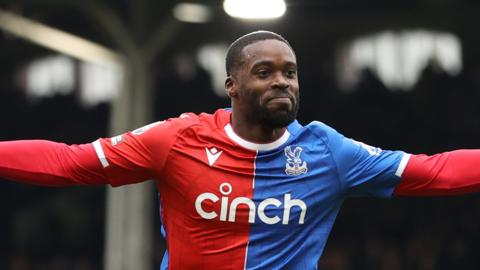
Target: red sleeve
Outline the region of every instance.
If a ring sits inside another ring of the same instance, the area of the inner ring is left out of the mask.
[[[103,175],[100,163],[91,144],[75,145],[67,146],[69,145],[42,140],[26,140],[20,141],[0,142],[0,177],[31,184],[49,186],[68,186],[75,185],[106,184],[106,177]]]
[[[109,182],[112,186],[117,186],[135,183],[158,177],[162,173],[165,163],[168,158],[171,148],[183,129],[197,119],[196,114],[184,114],[179,118],[174,118],[164,121],[156,122],[133,131],[108,139],[101,139],[93,143],[94,147],[104,169]]]
[[[100,184],[109,184],[116,186],[135,183],[151,179],[160,174],[167,159],[170,149],[182,128],[198,118],[193,114],[183,114],[180,118],[176,118],[151,124],[128,133],[108,139],[100,139],[91,144],[75,145],[70,146],[63,144],[40,140],[33,140],[0,142],[0,178],[5,178],[31,184],[51,186],[62,186]]]
[[[455,195],[476,192],[480,191],[480,150],[456,150],[458,151],[447,152],[431,156],[423,155],[412,155],[402,175],[402,179],[394,191],[394,195],[414,196]]]

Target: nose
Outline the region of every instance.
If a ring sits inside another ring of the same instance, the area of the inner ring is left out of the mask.
[[[273,80],[271,87],[277,89],[285,89],[289,88],[290,84],[288,80],[285,77],[283,73],[279,72],[280,73],[277,73]]]

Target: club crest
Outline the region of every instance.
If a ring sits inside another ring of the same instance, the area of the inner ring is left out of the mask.
[[[284,150],[286,158],[287,157],[286,161],[286,165],[285,172],[288,175],[292,175],[296,176],[301,174],[305,174],[308,170],[306,161],[302,161],[301,157],[300,156],[303,149],[301,147],[297,147],[292,151],[290,146],[286,146]]]

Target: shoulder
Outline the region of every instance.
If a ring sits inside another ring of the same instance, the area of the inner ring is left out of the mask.
[[[221,109],[212,114],[208,113],[202,113],[198,114],[190,112],[183,113],[177,117],[167,119],[167,120],[157,122],[146,126],[147,128],[153,125],[153,129],[159,131],[163,131],[167,130],[171,133],[182,133],[187,130],[192,130],[196,131],[203,130],[213,130],[219,128],[224,122],[229,120],[230,115],[230,111]]]
[[[319,137],[324,137],[326,138],[332,136],[339,135],[339,134],[335,129],[328,125],[322,122],[318,121],[313,121],[304,127],[315,135]]]
[[[304,129],[312,136],[326,145],[330,148],[334,148],[340,146],[344,143],[347,138],[342,134],[332,127],[322,122],[318,121],[314,121],[306,125]]]
[[[171,124],[171,125],[176,127],[180,129],[183,129],[188,128],[194,126],[201,125],[201,119],[200,115],[190,112],[186,112],[188,113],[183,113],[177,117],[168,119],[165,121]]]
[[[196,125],[200,124],[199,116],[193,113],[184,113],[176,117],[170,118],[163,120],[151,123],[144,126],[136,129],[130,132],[135,137],[148,139],[149,138],[155,138],[169,136],[174,136],[180,133],[184,130]]]

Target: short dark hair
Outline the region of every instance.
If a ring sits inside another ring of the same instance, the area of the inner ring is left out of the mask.
[[[256,42],[273,39],[283,42],[289,46],[293,50],[291,46],[287,40],[279,34],[270,31],[260,30],[258,31],[252,32],[242,36],[233,42],[229,47],[226,54],[226,70],[227,76],[230,76],[234,68],[241,62],[242,54],[242,50],[247,46]]]

